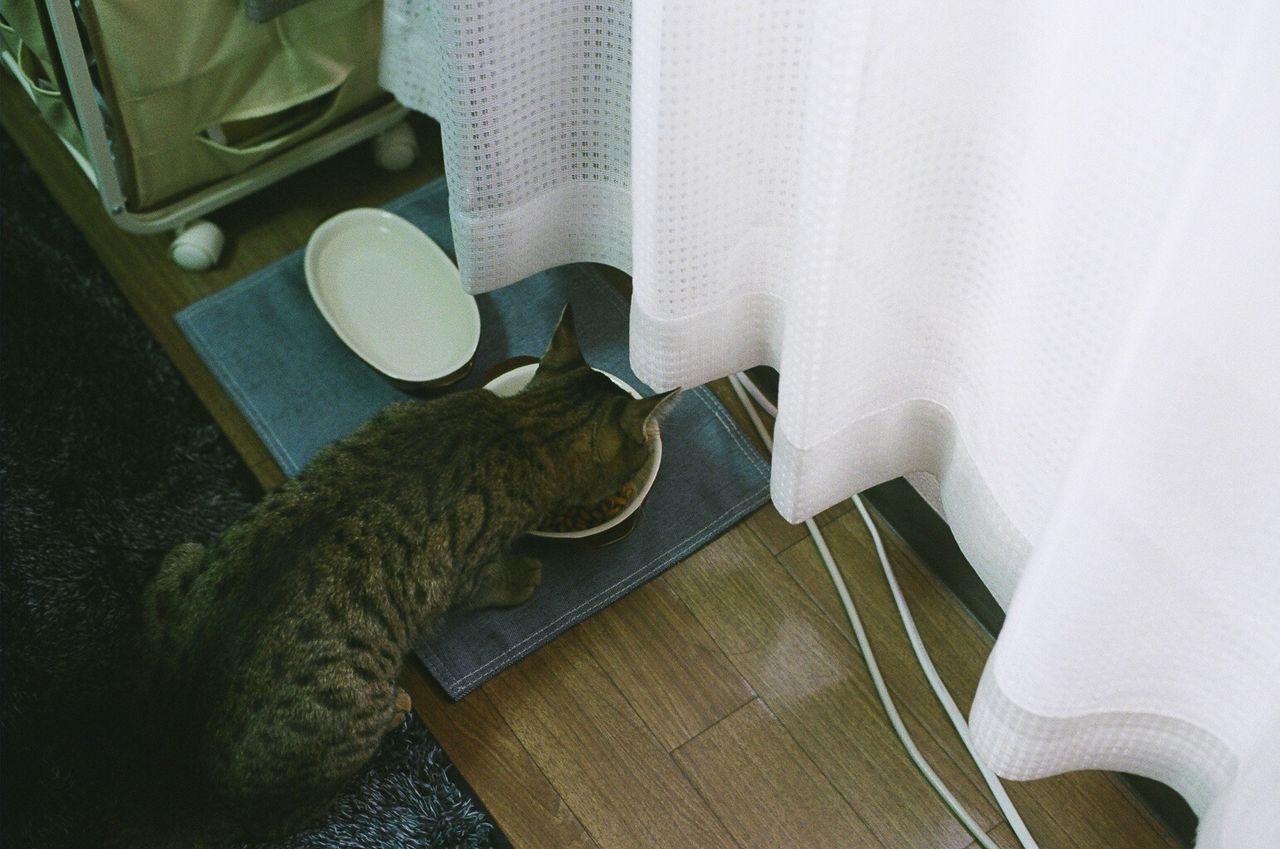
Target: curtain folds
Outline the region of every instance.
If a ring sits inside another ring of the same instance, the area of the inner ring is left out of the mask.
[[[603,261],[634,273],[631,352],[636,373],[656,387],[692,385],[764,362],[781,370],[772,495],[781,513],[796,521],[875,483],[904,474],[930,493],[971,561],[1008,613],[970,716],[981,749],[1001,774],[1018,779],[1095,766],[1146,774],[1176,787],[1202,816],[1200,847],[1280,846],[1280,812],[1252,802],[1280,797],[1280,381],[1280,8],[1266,2],[1022,4],[745,0],[387,2],[382,81],[405,103],[441,121],[460,267],[471,291],[487,291],[564,261]]]

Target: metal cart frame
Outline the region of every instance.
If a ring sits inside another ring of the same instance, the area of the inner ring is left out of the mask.
[[[354,145],[395,128],[407,115],[409,111],[394,100],[334,127],[320,135],[232,176],[151,211],[132,210],[111,151],[107,128],[98,103],[90,71],[89,58],[79,32],[73,0],[44,0],[77,124],[84,141],[88,161],[69,144],[65,144],[97,189],[106,210],[115,224],[128,232],[143,234],[182,230],[204,215],[244,197]],[[6,52],[3,61],[12,65],[16,59]]]

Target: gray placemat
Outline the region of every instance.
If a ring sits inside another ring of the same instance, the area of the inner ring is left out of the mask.
[[[624,539],[600,550],[578,550],[531,539],[520,546],[544,561],[543,582],[529,602],[515,609],[453,614],[416,647],[419,655],[446,692],[455,699],[713,539],[768,499],[768,466],[712,394],[702,386],[685,392],[663,425],[664,460],[634,531]],[[180,311],[174,319],[288,476],[296,474],[315,451],[358,426],[384,405],[407,397],[347,349],[315,308],[306,287],[301,250]],[[541,354],[566,301],[572,303],[580,342],[589,362],[650,393],[629,368],[627,302],[589,265],[555,268],[477,298],[483,328],[474,367],[458,388],[475,387],[486,370],[511,356]],[[417,225],[452,255],[453,248],[444,180],[436,180],[385,207]]]

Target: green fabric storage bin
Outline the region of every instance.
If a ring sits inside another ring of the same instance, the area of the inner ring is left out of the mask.
[[[239,0],[82,0],[81,11],[112,120],[125,190],[133,209],[145,210],[175,200],[183,194],[235,175],[316,135],[346,118],[389,98],[377,84],[382,12],[380,0],[314,0],[263,25],[249,21]]]

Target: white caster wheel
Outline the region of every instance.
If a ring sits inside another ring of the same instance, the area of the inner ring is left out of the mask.
[[[412,128],[407,121],[402,120],[376,136],[374,140],[374,153],[377,164],[386,171],[401,171],[411,166],[418,154],[418,144]]]
[[[206,220],[198,219],[187,224],[179,230],[169,248],[170,257],[180,267],[189,271],[204,271],[216,264],[225,242],[224,234],[216,224]]]

